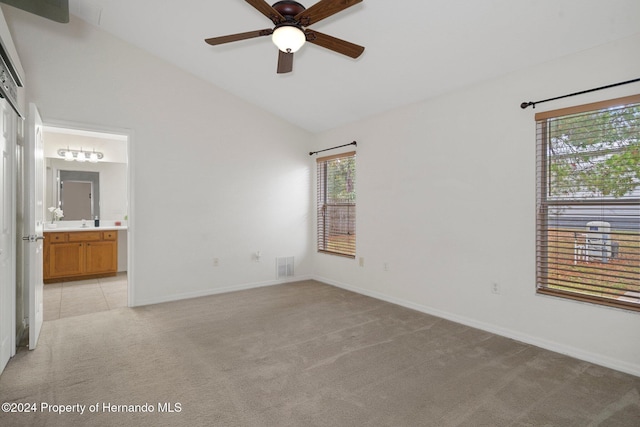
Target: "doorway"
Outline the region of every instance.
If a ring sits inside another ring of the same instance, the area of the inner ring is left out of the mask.
[[[72,123],[45,123],[43,135],[45,164],[45,233],[74,233],[88,231],[114,231],[117,236],[117,272],[115,276],[83,278],[79,280],[71,276],[64,276],[44,285],[44,321],[48,321],[125,307],[130,305],[132,290],[131,279],[130,223],[129,219],[131,202],[130,197],[131,179],[130,166],[130,132],[120,130],[100,129]],[[88,153],[84,161],[78,156],[64,158],[66,150],[76,153]],[[63,216],[57,220],[50,212],[56,208],[62,210]],[[99,228],[95,227],[95,217],[99,218]],[[90,157],[99,157],[99,161],[90,161]],[[100,156],[88,156],[97,152]]]

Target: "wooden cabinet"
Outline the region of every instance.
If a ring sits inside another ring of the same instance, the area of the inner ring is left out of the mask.
[[[112,276],[117,274],[117,230],[109,231],[48,232],[44,232],[44,267],[43,276],[45,283],[74,280],[79,280],[88,278]]]

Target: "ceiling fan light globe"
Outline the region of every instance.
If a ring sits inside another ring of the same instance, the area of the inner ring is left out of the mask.
[[[289,53],[293,53],[299,50],[304,44],[306,40],[306,37],[303,31],[297,27],[288,25],[289,26],[282,26],[275,29],[272,36],[272,41],[282,52]]]

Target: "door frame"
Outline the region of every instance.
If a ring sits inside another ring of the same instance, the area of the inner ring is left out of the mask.
[[[134,187],[133,183],[134,179],[133,171],[134,155],[133,145],[134,133],[132,129],[121,128],[110,126],[106,126],[90,124],[86,124],[79,122],[50,119],[43,119],[43,125],[45,128],[50,127],[99,133],[113,134],[123,136],[127,138],[127,165],[126,169],[127,181],[127,202],[128,206],[127,233],[127,307],[134,307],[135,286],[134,283],[134,259],[133,255],[134,251],[134,224],[135,216],[134,211],[135,207],[134,202]]]

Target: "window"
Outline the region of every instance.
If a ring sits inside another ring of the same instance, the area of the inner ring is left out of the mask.
[[[355,184],[356,178],[355,162],[356,156],[355,152],[341,154],[317,159],[317,228],[318,252],[327,253],[355,258],[355,246],[356,236],[355,232],[356,198]]]
[[[577,107],[536,114],[537,132],[537,173],[538,177],[537,200],[537,293],[547,294],[640,311],[640,95]]]

